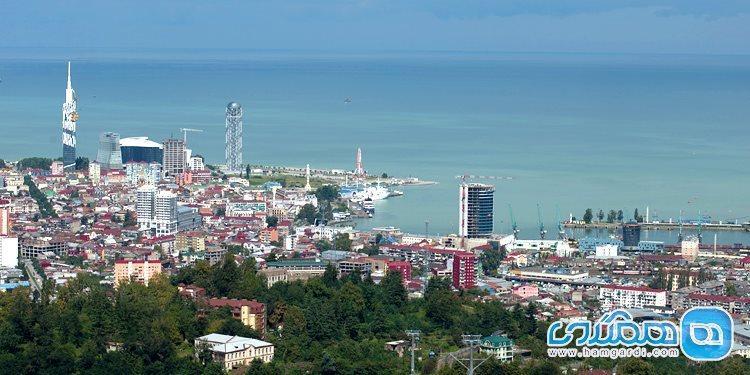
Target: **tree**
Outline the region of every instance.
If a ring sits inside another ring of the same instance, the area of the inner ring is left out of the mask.
[[[274,216],[267,216],[266,219],[266,223],[267,227],[276,227],[278,224],[278,217]]]
[[[381,284],[384,290],[385,303],[396,308],[401,308],[405,303],[407,299],[407,292],[404,286],[404,280],[401,279],[403,275],[399,272],[393,271],[392,270],[387,272],[385,277],[381,280]]]
[[[351,250],[352,242],[351,238],[350,238],[348,233],[339,233],[335,236],[334,241],[334,248],[337,250],[345,251],[349,251]]]
[[[633,217],[634,221],[638,222],[639,223],[643,222],[643,216],[639,215],[639,212],[637,208],[635,208]]]
[[[126,211],[125,215],[124,216],[123,225],[127,227],[136,225],[137,224],[131,212],[132,211]]]
[[[310,225],[314,224],[317,216],[317,211],[314,205],[308,203],[302,206],[299,212],[296,217],[297,220],[305,222]]]
[[[591,208],[587,208],[583,217],[583,219],[586,224],[590,224],[592,222],[593,216],[592,210]]]
[[[88,170],[89,166],[89,159],[86,157],[84,157],[78,156],[75,161],[75,165],[74,169],[77,171],[86,170]]]
[[[614,223],[617,217],[617,212],[614,210],[610,210],[607,216],[607,223]]]
[[[602,209],[600,209],[597,215],[598,220],[600,223],[603,219],[604,220],[605,215]]]
[[[657,375],[653,365],[641,359],[637,358],[626,358],[621,361],[617,366],[617,373],[624,375]]]
[[[730,282],[726,282],[725,285],[725,294],[728,296],[738,296],[738,293],[734,284]]]
[[[248,180],[250,177],[251,170],[250,165],[246,165],[245,172],[245,176]]]
[[[617,220],[620,222],[622,222],[624,218],[624,214],[622,210],[618,210],[617,215]]]
[[[446,278],[431,278],[428,282],[424,297],[426,305],[426,314],[429,319],[436,324],[445,328],[449,327],[453,324],[455,316],[458,314],[458,305],[450,288],[451,281]]]
[[[483,251],[480,257],[480,261],[482,265],[482,268],[486,274],[493,276],[497,276],[497,270],[501,264],[506,255],[504,247],[494,248]]]
[[[332,185],[324,185],[315,190],[315,195],[319,201],[325,201],[329,202],[338,199],[340,195],[338,186]]]

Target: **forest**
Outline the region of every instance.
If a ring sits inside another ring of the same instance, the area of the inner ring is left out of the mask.
[[[437,356],[461,348],[461,335],[465,333],[488,335],[500,330],[515,340],[516,344],[530,351],[530,357],[506,365],[490,359],[477,370],[476,374],[558,374],[568,362],[546,359],[544,339],[547,323],[535,319],[538,307],[532,303],[525,307],[518,305],[507,308],[497,301],[479,302],[477,291],[453,292],[447,279],[430,279],[424,298],[408,299],[399,273],[389,273],[378,284],[355,273],[339,279],[335,268],[329,267],[323,276],[303,282],[279,282],[269,288],[252,260],[237,264],[231,255],[216,265],[200,262],[182,269],[170,278],[164,276],[152,279],[148,286],[127,282],[114,289],[93,276],[82,275],[55,290],[47,283],[41,293],[32,293],[24,287],[0,295],[0,374],[221,374],[224,370],[194,353],[193,338],[212,332],[257,337],[257,333],[232,318],[228,310],[214,310],[207,314],[198,314],[200,307],[195,301],[180,297],[177,284],[194,284],[204,288],[209,296],[254,299],[267,304],[268,334],[264,339],[276,345],[275,360],[269,364],[254,363],[242,371],[247,374],[407,374],[409,370],[408,354],[401,358],[384,348],[384,342],[406,338],[405,329],[417,329],[422,332],[416,369],[421,373],[462,374],[466,371],[457,364],[437,369]],[[578,364],[585,369],[615,369],[624,374],[748,373],[749,365],[739,358],[699,366],[680,358],[671,360],[588,360]]]

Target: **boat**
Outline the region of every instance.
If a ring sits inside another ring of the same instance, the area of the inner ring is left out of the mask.
[[[373,200],[370,198],[365,198],[361,203],[361,204],[363,208],[367,213],[369,217],[372,217],[373,212],[374,214],[374,209],[375,209]]]

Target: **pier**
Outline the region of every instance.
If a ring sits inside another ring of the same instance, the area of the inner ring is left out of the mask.
[[[750,232],[750,223],[724,223],[720,222],[704,223],[699,224],[695,223],[671,223],[651,222],[649,223],[640,223],[642,229],[651,230],[678,230],[681,228],[689,230],[696,230],[698,229],[712,231],[743,231]],[[593,222],[591,223],[567,222],[562,225],[570,229],[603,229],[614,230],[621,229],[624,223],[597,223]]]

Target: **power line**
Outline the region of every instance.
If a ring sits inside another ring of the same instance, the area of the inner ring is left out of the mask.
[[[419,336],[420,338],[421,331],[417,330],[407,330],[406,333],[411,339],[411,345],[410,349],[411,353],[410,366],[410,374],[415,374],[415,359],[416,341],[419,341]]]
[[[481,335],[462,335],[462,343],[469,348],[469,359],[459,358],[453,355],[453,353],[449,353],[457,362],[467,369],[467,375],[474,375],[475,370],[490,358],[488,357],[483,359],[479,362],[475,364],[474,355],[475,350],[481,342]],[[463,363],[464,361],[468,361],[468,365]]]

